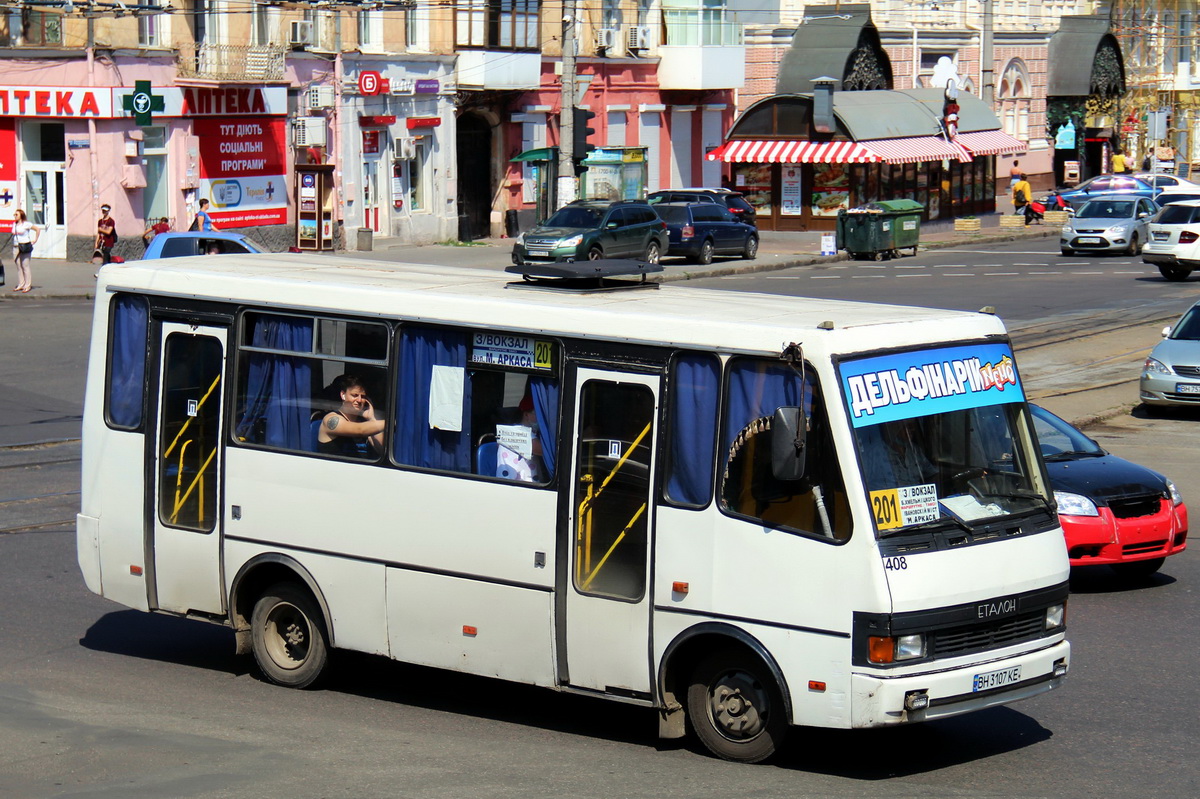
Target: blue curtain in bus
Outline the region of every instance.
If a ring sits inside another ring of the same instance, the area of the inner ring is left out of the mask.
[[[303,357],[251,352],[245,398],[245,409],[236,430],[238,437],[248,441],[286,449],[301,450],[311,449],[310,421],[312,412],[312,372],[309,360]],[[279,350],[308,353],[312,351],[313,319],[263,315],[255,321],[251,342],[253,346]]]
[[[546,471],[547,478],[555,473],[559,398],[559,389],[555,379],[543,377],[531,377],[529,384],[539,431],[539,437],[542,447],[542,461]]]
[[[735,361],[730,371],[728,391],[728,409],[723,440],[726,452],[740,431],[754,419],[766,416],[770,418],[779,407],[800,405],[802,394],[807,393],[805,405],[808,412],[811,404],[811,392],[802,392],[800,375],[787,364],[758,360],[740,359]]]
[[[670,456],[667,479],[667,497],[683,504],[702,506],[708,503],[712,490],[719,390],[720,366],[718,359],[709,355],[682,355],[675,360],[671,384],[672,397],[670,439]]]
[[[141,426],[143,409],[143,392],[146,363],[148,324],[148,305],[144,299],[128,296],[119,296],[115,301],[112,322],[112,352],[109,370],[108,411],[110,421],[115,427],[136,428]]]
[[[398,426],[395,437],[394,455],[397,462],[413,466],[467,473],[472,471],[468,410],[472,406],[470,381],[463,380],[463,399],[464,431],[433,430],[428,422],[433,365],[466,368],[468,336],[464,333],[430,328],[406,327],[401,330],[400,359],[396,397]]]

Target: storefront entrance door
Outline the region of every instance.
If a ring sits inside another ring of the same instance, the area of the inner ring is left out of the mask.
[[[21,203],[30,222],[41,231],[34,252],[34,257],[55,258],[66,258],[65,164],[58,162],[34,162],[22,163],[22,184],[23,190]]]

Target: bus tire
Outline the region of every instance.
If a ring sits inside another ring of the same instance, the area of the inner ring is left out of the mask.
[[[705,656],[694,669],[687,693],[687,716],[698,739],[713,754],[723,759],[736,762],[755,763],[770,757],[782,743],[787,730],[782,694],[767,667],[757,658],[736,650],[721,650]]]
[[[306,589],[291,582],[282,582],[271,586],[256,602],[251,619],[252,646],[255,659],[265,677],[272,682],[286,687],[299,688],[312,687],[322,676],[328,661],[328,645],[320,608]]]

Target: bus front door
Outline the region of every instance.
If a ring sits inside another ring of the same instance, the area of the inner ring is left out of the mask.
[[[166,321],[161,325],[158,415],[154,457],[154,515],[150,545],[153,565],[152,607],[177,612],[223,613],[224,608],[221,573],[222,446],[221,411],[227,330]]]
[[[568,526],[570,531],[566,596],[566,682],[572,686],[629,696],[647,694],[651,691],[649,566],[653,520],[651,491],[659,377],[581,369],[577,370],[575,444]]]

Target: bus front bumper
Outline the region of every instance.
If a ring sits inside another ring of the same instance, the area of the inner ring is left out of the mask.
[[[963,668],[891,677],[858,673],[852,674],[852,726],[857,729],[940,719],[1010,703],[1050,691],[1061,685],[1069,668],[1070,644],[1065,640],[1044,649]]]

